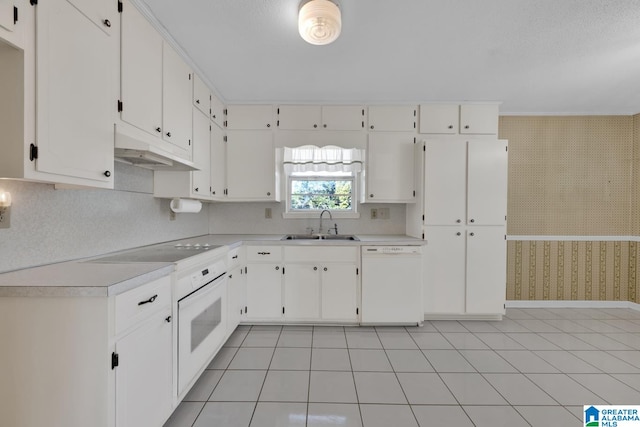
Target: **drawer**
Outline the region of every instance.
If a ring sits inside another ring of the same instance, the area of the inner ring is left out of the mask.
[[[132,326],[141,322],[149,317],[158,311],[171,305],[171,276],[167,276],[119,295],[115,296],[115,333],[119,334]]]
[[[357,263],[359,246],[345,246],[323,247],[314,247],[286,246],[284,252],[284,257],[286,262],[334,262]]]
[[[227,270],[230,271],[239,266],[244,265],[244,250],[243,252],[244,247],[241,246],[230,250],[227,256]]]
[[[249,246],[246,248],[247,254],[246,252],[247,261],[252,262],[260,261],[271,262],[280,262],[282,259],[282,246]]]

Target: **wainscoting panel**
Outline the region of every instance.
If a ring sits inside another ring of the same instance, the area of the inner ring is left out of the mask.
[[[512,240],[507,242],[507,300],[576,300],[599,301],[624,301],[639,302],[637,290],[638,250],[638,242],[618,241],[554,241],[538,240],[534,241]]]

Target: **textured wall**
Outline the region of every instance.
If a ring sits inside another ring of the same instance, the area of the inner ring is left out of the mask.
[[[640,220],[638,214],[640,202],[640,115],[601,117],[500,117],[500,137],[509,139],[508,234],[513,235],[552,236],[627,236],[640,234]],[[623,237],[621,241],[567,241],[549,240],[508,242],[507,300],[596,300],[640,302],[638,291],[638,242],[628,242]]]
[[[11,192],[13,201],[11,209],[11,228],[0,230],[0,272],[67,260],[97,255],[123,249],[204,234],[208,233],[208,213],[206,206],[200,214],[180,214],[175,221],[169,221],[169,200],[154,199],[151,193],[153,188],[152,172],[139,168],[116,163],[115,174],[116,190],[55,190],[53,185],[7,180],[0,180],[0,188]]]
[[[500,118],[500,138],[509,139],[508,235],[581,235],[589,236],[630,235],[631,179],[633,156],[633,130],[634,118],[630,116],[528,117],[513,117],[505,116]]]

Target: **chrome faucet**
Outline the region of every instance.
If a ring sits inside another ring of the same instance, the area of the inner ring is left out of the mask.
[[[330,211],[325,209],[321,212],[319,220],[319,234],[322,234],[323,230],[323,215],[325,212],[329,213],[330,219],[332,219],[332,215]]]

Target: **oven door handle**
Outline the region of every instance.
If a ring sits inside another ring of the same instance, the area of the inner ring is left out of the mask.
[[[200,300],[204,298],[209,294],[217,290],[222,284],[226,282],[226,274],[223,274],[205,285],[199,288],[190,294],[178,301],[179,305],[182,306],[189,304],[194,300]]]

